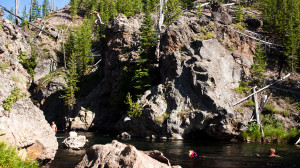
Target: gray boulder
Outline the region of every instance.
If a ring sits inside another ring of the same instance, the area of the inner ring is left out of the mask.
[[[64,146],[64,147],[69,148],[80,148],[84,146],[86,142],[87,141],[85,136],[79,135],[81,136],[73,137],[69,137],[65,139],[62,143]]]
[[[182,166],[171,166],[169,160],[161,153],[157,151],[153,152],[148,152],[144,153],[143,151],[138,151],[134,146],[121,143],[113,139],[112,143],[104,145],[95,145],[87,151],[87,153],[76,167],[78,168],[85,167],[91,167],[95,168],[100,167],[120,167],[143,168],[168,168],[175,167],[179,168]],[[159,159],[157,160],[153,158]]]

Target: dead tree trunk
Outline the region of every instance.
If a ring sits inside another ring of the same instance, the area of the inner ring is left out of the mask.
[[[167,0],[160,0],[159,7],[159,15],[158,30],[158,34],[157,36],[158,40],[155,53],[156,57],[157,62],[158,61],[160,57],[160,44],[161,32],[161,28],[163,24],[164,20],[165,11],[164,8],[166,9]]]
[[[257,93],[258,93],[264,90],[277,83],[278,83],[278,82],[283,80],[289,76],[290,76],[290,73],[280,79],[275,81],[275,82],[272,83],[264,87],[256,92]],[[255,94],[256,93],[252,93],[252,94],[244,98],[236,103],[233,104],[233,106],[234,106],[246,100]]]
[[[33,4],[33,0],[31,0],[30,11],[29,22],[33,21],[32,20],[32,12]]]
[[[19,1],[17,0],[15,0],[15,13],[18,17],[19,15]],[[20,18],[16,17],[16,25],[19,25],[19,19]]]
[[[259,117],[259,111],[257,97],[256,86],[253,88],[253,92],[254,96],[253,94],[255,105],[255,110],[256,122],[259,127],[260,130],[262,134],[262,143],[264,138],[264,133],[262,127]]]

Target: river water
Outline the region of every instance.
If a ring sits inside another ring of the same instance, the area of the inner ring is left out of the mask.
[[[165,156],[170,159],[171,165],[180,165],[184,168],[234,168],[249,167],[253,168],[264,167],[291,167],[300,168],[300,146],[296,146],[291,144],[266,144],[252,143],[234,142],[212,141],[188,140],[181,141],[175,140],[170,141],[154,140],[156,141],[141,139],[123,140],[117,139],[121,142],[134,145],[139,150],[158,150],[164,153]],[[66,137],[65,133],[61,132],[57,134],[59,144],[59,148],[55,157],[55,158],[49,166],[55,168],[74,168],[79,162],[84,155],[86,150],[94,144],[103,144],[110,143],[114,138],[102,136],[88,132],[79,132],[78,135],[85,135],[89,141],[82,150],[78,150],[66,149],[62,147],[61,143]],[[278,158],[270,158],[266,156],[270,148],[275,148],[277,152],[276,153],[281,156]],[[193,158],[188,157],[188,150],[191,149],[195,150],[199,157]],[[259,158],[256,154],[260,154]]]

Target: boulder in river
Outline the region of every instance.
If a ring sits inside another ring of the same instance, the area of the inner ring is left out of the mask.
[[[95,145],[88,150],[87,153],[76,167],[78,168],[87,167],[108,167],[115,168],[120,167],[143,168],[179,168],[182,166],[171,166],[169,160],[165,157],[164,157],[162,153],[158,151],[145,152],[137,150],[134,146],[121,143],[116,140],[113,140],[112,143],[104,145]]]

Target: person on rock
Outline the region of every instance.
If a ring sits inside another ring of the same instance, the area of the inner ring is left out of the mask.
[[[100,16],[98,12],[96,11],[95,11],[92,13],[89,14],[96,14],[94,15],[98,18],[95,20],[95,24],[97,24],[99,21],[100,24],[104,24],[102,21]]]
[[[54,121],[53,121],[51,125],[51,127],[55,132],[56,134],[57,130],[57,127]]]
[[[75,129],[72,129],[69,133],[69,137],[77,137],[77,132],[76,134]]]
[[[188,152],[189,156],[190,157],[197,157],[197,153],[193,150],[189,150],[189,154]]]
[[[269,151],[269,157],[281,157],[279,155],[275,155],[276,150],[273,148],[272,147]]]

